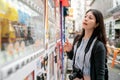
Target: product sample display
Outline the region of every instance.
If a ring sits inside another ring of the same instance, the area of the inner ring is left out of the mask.
[[[44,36],[45,31],[44,24],[44,11],[43,4],[41,5],[41,9],[43,12],[38,12],[34,9],[31,8],[29,4],[30,3],[19,1],[15,1],[12,3],[7,2],[3,0],[9,11],[9,14],[7,11],[6,14],[4,16],[6,17],[4,18],[0,18],[0,41],[1,55],[3,55],[4,60],[7,60],[4,62],[8,62],[13,61],[18,58],[24,56],[26,54],[30,54],[37,51],[38,49],[43,48],[44,48],[45,38],[45,34]],[[19,8],[18,7],[18,6],[23,6]],[[12,0],[7,0],[10,1]],[[28,4],[29,6],[27,6]],[[15,6],[12,6],[13,5]]]
[[[57,42],[61,41],[60,40],[60,17],[59,6],[55,8],[54,0],[53,1],[49,0],[32,0],[34,1],[28,0],[0,0],[0,48],[0,80],[60,80],[61,78],[61,66],[62,68],[61,59],[62,59],[59,51],[60,47],[58,45],[57,52],[55,50]]]

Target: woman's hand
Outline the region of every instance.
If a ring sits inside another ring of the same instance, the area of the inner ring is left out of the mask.
[[[69,39],[67,39],[64,45],[64,52],[70,52],[72,49],[72,44],[67,40]]]

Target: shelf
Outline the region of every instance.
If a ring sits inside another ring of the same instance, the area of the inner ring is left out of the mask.
[[[41,53],[45,53],[45,50],[43,49],[41,49],[31,54],[28,54],[21,57],[15,60],[8,63],[7,63],[0,68],[0,74],[2,74],[2,76],[1,76],[3,79],[8,77],[15,72],[25,66],[29,63],[33,61],[41,55],[43,54]],[[1,79],[0,78],[0,80],[1,80]]]

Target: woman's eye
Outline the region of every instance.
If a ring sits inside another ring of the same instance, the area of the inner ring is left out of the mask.
[[[94,19],[91,17],[89,17],[89,19]]]

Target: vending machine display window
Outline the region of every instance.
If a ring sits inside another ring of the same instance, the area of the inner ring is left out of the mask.
[[[0,62],[0,66],[4,65],[4,64],[20,59],[18,58],[22,58],[27,55],[32,54],[33,54],[39,50],[45,47],[45,37],[44,18],[44,1],[40,1],[41,3],[41,5],[40,6],[36,6],[36,8],[35,9],[33,5],[37,5],[35,3],[31,1],[34,4],[31,4],[25,0],[13,0],[13,2],[9,2],[12,0],[5,0],[5,2],[8,8],[6,9],[9,11],[6,11],[4,17],[0,16],[0,59],[2,56],[2,60]]]
[[[55,27],[55,14],[54,5],[54,1],[48,0],[48,23],[49,29],[48,27],[49,31],[49,43],[50,43],[54,42],[56,37],[55,34],[56,34]]]

